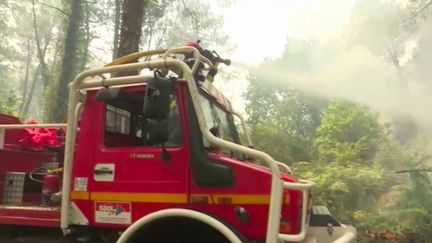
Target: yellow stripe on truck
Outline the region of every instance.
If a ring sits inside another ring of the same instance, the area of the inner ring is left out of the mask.
[[[74,200],[108,201],[126,201],[135,202],[158,203],[188,203],[188,195],[181,193],[135,193],[113,192],[91,192],[71,191],[71,199]],[[270,200],[270,196],[267,194],[190,194],[191,199],[196,196],[208,196],[207,204],[269,204]],[[287,204],[289,203],[289,199],[288,195],[284,195],[283,199],[283,203]]]
[[[230,204],[269,204],[270,198],[271,197],[267,194],[213,194],[214,200],[216,204],[228,204],[224,202],[230,201],[229,205]]]
[[[143,202],[154,203],[187,203],[187,195],[178,193],[128,193],[106,192],[92,192],[90,197],[90,201],[91,200],[119,201]]]
[[[90,198],[90,193],[87,191],[72,191],[70,197],[72,198],[70,199],[79,200],[89,200]]]

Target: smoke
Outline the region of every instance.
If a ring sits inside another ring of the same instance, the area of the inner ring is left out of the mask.
[[[316,96],[322,96],[330,99],[335,98],[341,98],[366,105],[372,109],[381,113],[381,117],[394,123],[412,120],[422,130],[432,134],[432,94],[431,90],[432,68],[431,49],[423,50],[422,48],[430,48],[432,37],[432,29],[425,25],[420,29],[417,35],[403,43],[403,49],[398,57],[400,67],[395,66],[388,57],[377,55],[365,47],[359,46],[345,49],[338,54],[331,55],[326,59],[313,64],[313,68],[305,70],[292,70],[288,67],[283,69],[278,65],[263,65],[259,67],[260,75],[265,80],[280,80],[281,85],[287,85]],[[232,65],[241,68],[246,68],[254,71],[258,68],[239,62],[233,62]]]
[[[432,45],[432,21],[428,19],[420,19],[412,25],[411,30],[402,29],[399,25],[409,11],[402,6],[382,1],[358,2],[353,11],[353,20],[347,27],[347,33],[354,33],[351,40],[345,36],[328,45],[318,42],[302,41],[316,47],[304,51],[306,57],[298,55],[295,51],[290,53],[289,48],[291,39],[288,40],[286,53],[280,59],[268,61],[257,67],[239,62],[232,62],[233,66],[249,70],[262,76],[262,80],[276,80],[282,85],[289,86],[310,94],[331,99],[341,98],[369,106],[373,110],[378,111],[385,120],[394,123],[406,121],[413,121],[419,129],[432,134]],[[306,65],[300,64],[304,59],[308,59]],[[316,52],[317,48],[321,55],[309,54]]]
[[[398,4],[391,1],[356,1],[351,10],[351,21],[346,26],[344,31],[339,38],[331,39],[332,43],[322,43],[321,39],[305,36],[300,37],[306,44],[299,49],[298,39],[292,43],[293,37],[288,39],[285,52],[281,57],[275,60],[268,60],[258,66],[253,66],[240,62],[232,62],[233,66],[249,71],[260,76],[259,80],[269,82],[278,82],[282,85],[294,87],[301,91],[330,99],[341,98],[366,105],[375,111],[379,111],[383,120],[395,124],[414,123],[417,128],[432,135],[432,65],[432,10],[424,13],[421,18],[411,19],[412,11],[408,10],[411,4]],[[297,21],[298,28],[302,28],[306,19],[299,19],[305,21]]]
[[[250,70],[255,67],[254,66],[246,63],[235,60],[231,60],[231,66],[233,66],[237,68],[246,70]]]
[[[317,95],[322,95],[329,98],[339,97],[343,98],[366,105],[390,117],[403,116],[414,119],[419,126],[426,128],[432,126],[432,113],[429,111],[432,104],[432,96],[430,96],[430,88],[426,87],[427,82],[420,80],[413,81],[404,73],[382,57],[376,56],[366,49],[361,47],[357,47],[338,57],[327,65],[325,65],[312,74],[303,74],[303,80],[286,79],[289,84],[305,91],[312,92]]]

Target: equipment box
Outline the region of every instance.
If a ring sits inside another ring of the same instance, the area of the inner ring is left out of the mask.
[[[43,174],[32,173],[32,177],[38,181],[32,180],[29,175],[29,173],[19,172],[6,172],[4,177],[3,200],[3,204],[18,204],[34,202],[40,202],[41,193],[42,187],[42,180]]]

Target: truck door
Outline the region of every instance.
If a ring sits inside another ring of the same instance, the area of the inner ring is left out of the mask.
[[[148,213],[159,209],[187,203],[188,187],[188,153],[184,128],[186,122],[183,113],[184,108],[180,98],[180,85],[173,89],[168,122],[169,137],[164,146],[170,156],[162,158],[163,146],[147,141],[149,134],[146,119],[143,114],[144,87],[136,87],[122,88],[117,97],[108,101],[103,101],[103,110],[99,117],[101,126],[99,146],[96,146],[93,162],[93,174],[90,187],[94,216],[93,220],[95,224],[127,225]]]

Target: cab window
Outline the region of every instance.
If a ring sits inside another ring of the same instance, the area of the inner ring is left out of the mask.
[[[140,91],[132,91],[122,90],[116,99],[106,103],[104,116],[105,124],[103,142],[106,147],[122,147],[145,146],[162,146],[159,144],[153,144],[148,138],[147,119],[143,115],[144,90]],[[183,136],[180,115],[176,97],[173,93],[168,120],[168,130],[169,134],[168,139],[164,146],[171,147],[180,146],[183,142]]]
[[[107,105],[106,108],[106,131],[108,132],[121,134],[125,135],[129,135],[130,131],[131,113],[127,111],[120,108],[116,108],[115,106]]]

